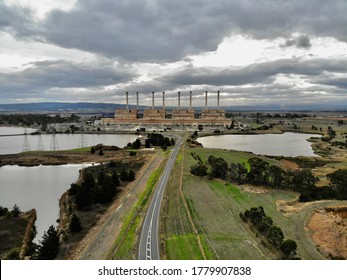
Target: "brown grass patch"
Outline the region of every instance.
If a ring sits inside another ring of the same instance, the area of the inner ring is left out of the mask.
[[[317,210],[313,215],[307,227],[312,231],[312,238],[314,242],[317,246],[321,253],[328,257],[340,257],[347,258],[347,218],[343,218],[347,216],[347,211],[335,211]]]

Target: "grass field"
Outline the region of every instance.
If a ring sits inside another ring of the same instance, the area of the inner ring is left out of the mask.
[[[245,225],[239,217],[239,213],[254,207],[263,206],[266,214],[272,218],[275,225],[281,227],[285,237],[296,241],[298,246],[298,256],[304,259],[323,259],[322,255],[318,252],[315,245],[309,237],[309,233],[306,229],[305,224],[315,209],[324,207],[333,204],[333,201],[325,201],[309,204],[302,210],[288,217],[279,212],[276,205],[277,200],[290,201],[297,197],[296,193],[280,190],[267,190],[263,193],[247,192],[244,187],[230,184],[220,180],[210,180],[190,175],[190,166],[197,163],[191,154],[192,152],[199,156],[205,163],[210,155],[223,158],[228,162],[245,162],[254,155],[249,153],[234,151],[228,151],[220,149],[208,149],[198,148],[192,149],[185,147],[181,152],[174,169],[168,186],[164,209],[165,220],[163,219],[164,227],[165,251],[167,259],[202,259],[195,234],[189,222],[187,212],[179,192],[179,181],[183,163],[183,177],[182,181],[184,197],[203,246],[207,259],[279,259],[279,254],[271,248],[265,247],[260,238]],[[278,164],[277,160],[264,158],[271,164]]]

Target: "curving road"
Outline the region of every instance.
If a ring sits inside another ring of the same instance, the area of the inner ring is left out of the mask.
[[[140,238],[140,243],[138,257],[139,260],[160,260],[159,232],[159,228],[160,212],[161,204],[166,185],[181,145],[182,143],[182,138],[179,136],[174,136],[177,138],[175,146],[171,154],[163,173],[160,178],[145,218]]]

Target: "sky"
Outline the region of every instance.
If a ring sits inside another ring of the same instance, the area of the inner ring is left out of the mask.
[[[151,105],[151,92],[155,92],[157,106],[161,106],[161,91],[166,93],[166,105],[177,106],[177,92],[181,91],[181,106],[189,106],[189,91],[193,91],[193,106],[204,106],[204,92],[209,91],[209,106],[216,106],[216,92],[221,91],[221,106],[256,106],[276,104],[282,108],[299,106],[336,106],[347,109],[347,0],[129,0],[0,0],[0,103],[59,102],[86,102],[125,103],[125,92],[129,92],[129,102],[135,104],[136,92],[140,92],[140,105]]]

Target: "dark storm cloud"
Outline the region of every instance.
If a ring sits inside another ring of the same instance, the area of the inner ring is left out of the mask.
[[[116,68],[111,65],[94,65],[79,63],[79,64],[61,60],[58,61],[48,61],[36,62],[32,64],[27,68],[19,72],[9,73],[1,73],[0,78],[0,92],[6,93],[17,92],[25,93],[28,92],[36,92],[52,88],[82,88],[105,86],[130,80],[135,76],[126,69],[121,70]]]
[[[310,38],[306,35],[301,35],[295,38],[287,39],[284,45],[280,45],[283,47],[289,47],[294,46],[300,48],[308,49],[312,46],[310,40]]]
[[[197,68],[189,67],[179,71],[164,76],[158,79],[165,84],[186,85],[212,85],[216,86],[231,85],[242,85],[260,83],[271,83],[277,74],[288,74],[310,76],[317,76],[325,72],[330,72],[347,73],[347,64],[345,60],[332,60],[320,59],[307,61],[299,59],[285,59],[281,60],[256,64],[236,69],[224,67],[225,68],[215,68],[207,67]]]
[[[232,33],[240,33],[262,39],[267,38],[289,37],[293,33],[297,32],[308,35],[293,39],[289,39],[286,43],[301,47],[310,47],[309,36],[333,36],[340,40],[347,41],[347,1],[299,0],[276,1],[270,0],[259,1],[255,0],[217,0],[213,1],[203,0],[194,0],[190,1],[182,0],[170,1],[160,0],[104,0],[100,1],[80,0],[72,10],[68,11],[54,10],[43,21],[27,23],[30,18],[19,8],[12,10],[1,4],[2,16],[0,22],[1,26],[10,26],[18,35],[36,37],[66,48],[75,48],[101,54],[110,57],[116,57],[131,61],[171,61],[178,60],[188,55],[215,50],[224,37],[228,36]]]

